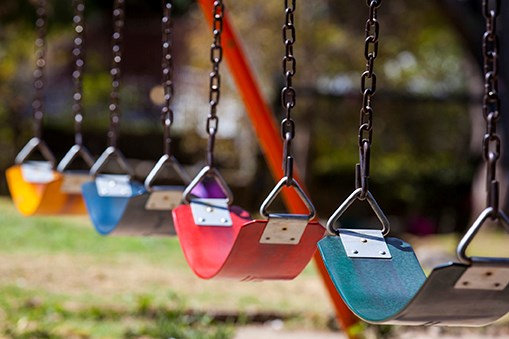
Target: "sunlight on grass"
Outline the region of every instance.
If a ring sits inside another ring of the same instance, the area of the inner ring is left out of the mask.
[[[86,217],[36,217],[24,218],[17,213],[9,199],[0,197],[0,338],[170,338],[232,338],[236,324],[215,323],[213,314],[237,314],[238,320],[249,314],[278,314],[289,319],[285,323],[292,328],[326,329],[333,314],[331,303],[313,265],[308,265],[302,274],[293,281],[246,282],[216,280],[201,280],[195,276],[187,265],[176,238],[108,237],[98,235]],[[449,235],[409,237],[405,240],[413,244],[419,259],[427,271],[439,264],[455,259],[454,252],[459,236]],[[489,226],[477,236],[468,252],[477,255],[498,255],[507,257],[507,242],[509,238],[502,230]]]

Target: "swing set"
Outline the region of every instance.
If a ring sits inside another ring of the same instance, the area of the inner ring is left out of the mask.
[[[272,113],[263,99],[232,28],[222,0],[198,0],[199,4],[213,31],[213,41],[210,51],[209,113],[205,122],[208,139],[206,165],[192,180],[172,153],[170,132],[174,119],[173,111],[172,0],[163,0],[162,31],[162,74],[165,101],[160,115],[163,131],[163,153],[143,183],[136,181],[134,171],[117,146],[120,117],[120,92],[125,0],[115,0],[113,12],[114,31],[112,41],[112,85],[109,108],[108,146],[95,162],[83,143],[81,130],[83,121],[82,96],[84,9],[84,0],[74,0],[74,101],[75,143],[58,165],[42,136],[44,109],[43,101],[46,46],[46,0],[39,0],[37,10],[36,70],[34,74],[35,97],[33,103],[34,136],[20,152],[6,174],[10,192],[17,209],[25,216],[38,215],[88,214],[99,234],[177,236],[188,264],[196,275],[204,279],[229,278],[244,281],[295,278],[313,258],[334,304],[338,321],[350,338],[355,338],[354,329],[360,319],[377,324],[480,326],[494,322],[509,311],[509,258],[468,257],[466,250],[480,228],[488,221],[496,221],[509,230],[509,219],[499,207],[499,185],[496,174],[496,166],[501,152],[500,139],[496,129],[500,114],[497,79],[499,42],[496,33],[496,20],[500,11],[501,1],[482,0],[486,27],[483,44],[485,81],[483,112],[486,123],[483,148],[487,169],[487,206],[460,241],[457,250],[459,262],[449,263],[436,267],[427,278],[411,246],[400,239],[388,237],[391,224],[369,190],[370,158],[373,130],[373,96],[376,91],[375,61],[378,53],[380,24],[376,15],[383,0],[366,0],[369,12],[366,23],[365,50],[366,68],[361,77],[362,104],[358,132],[359,162],[356,166],[356,188],[328,220],[326,230],[318,222],[315,209],[299,179],[292,154],[292,141],[295,136],[296,124],[291,114],[296,105],[296,92],[292,84],[297,69],[294,52],[296,0],[284,0],[284,24],[282,29],[285,51],[282,66],[286,82],[280,95],[285,115],[278,129]],[[221,91],[220,66],[224,56],[240,93],[269,167],[277,183],[260,206],[260,219],[253,219],[248,212],[233,204],[233,195],[214,160],[215,137],[219,126],[218,108]],[[367,201],[380,222],[382,229],[353,229],[335,225],[355,201]],[[175,172],[179,185],[159,185],[158,181],[163,172]],[[271,212],[269,208],[280,194],[287,206],[288,212]],[[78,171],[69,168],[78,157],[86,168]],[[35,151],[39,151],[41,160],[29,160]]]

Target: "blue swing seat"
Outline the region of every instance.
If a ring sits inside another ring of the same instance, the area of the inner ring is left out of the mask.
[[[141,183],[133,182],[126,182],[126,192],[115,195],[105,195],[99,191],[97,180],[83,184],[82,188],[82,192],[89,215],[97,232],[103,235],[107,235],[114,231],[121,222],[129,206],[146,191],[144,187]],[[105,176],[98,176],[99,179]]]

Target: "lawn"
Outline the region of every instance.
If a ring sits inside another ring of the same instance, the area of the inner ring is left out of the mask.
[[[283,319],[286,328],[298,330],[330,330],[330,321],[334,314],[331,304],[313,265],[309,265],[303,273],[293,281],[277,282],[264,282],[206,281],[198,278],[189,270],[176,238],[103,237],[97,234],[86,217],[35,217],[25,218],[19,215],[8,198],[0,198],[0,338],[223,338],[233,338],[239,327],[244,324],[262,323],[268,320]],[[453,259],[457,237],[445,235],[422,238],[409,238],[425,268]],[[472,246],[472,252],[478,255],[496,254],[508,257],[508,236],[496,229],[481,233]],[[390,333],[389,338],[405,337],[406,328],[384,328],[381,332]],[[488,330],[506,333],[506,322],[501,321],[495,327],[491,326]],[[468,333],[486,333],[486,329]]]
[[[311,264],[297,280],[289,282],[259,282],[205,281],[197,278],[188,268],[177,240],[173,238],[104,237],[97,234],[86,217],[35,217],[25,218],[19,215],[8,198],[0,198],[0,337],[15,338],[127,338],[144,337],[167,338],[229,338],[234,334],[230,321],[249,322],[253,320],[275,317],[298,319],[299,325],[304,321],[306,327],[323,327],[333,312],[324,290]]]

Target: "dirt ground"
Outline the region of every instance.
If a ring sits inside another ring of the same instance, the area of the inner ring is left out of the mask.
[[[208,301],[199,295],[205,285],[217,298],[217,293],[229,296],[232,300],[223,299],[221,309],[231,310],[237,307],[232,296],[232,289],[235,290],[235,298],[247,298],[251,295],[259,294],[261,285],[266,294],[262,298],[279,303],[290,295],[299,296],[299,301],[285,307],[298,312],[307,307],[317,314],[333,314],[331,307],[327,302],[317,303],[316,300],[327,300],[320,281],[309,276],[300,277],[291,284],[285,283],[265,283],[241,284],[242,289],[237,289],[237,284],[211,283],[196,279],[191,272],[172,274],[167,270],[156,267],[148,267],[129,257],[129,265],[120,257],[115,264],[100,265],[92,258],[84,256],[76,257],[57,254],[40,257],[30,254],[10,256],[3,254],[3,262],[0,266],[0,284],[15,280],[18,285],[30,288],[39,288],[52,292],[65,292],[70,295],[78,295],[85,292],[100,295],[115,293],[143,291],[148,286],[155,288],[169,286],[183,295],[191,296],[195,293],[196,299],[190,299],[190,306],[210,308],[212,304],[218,306],[217,299]],[[306,338],[321,339],[342,339],[347,338],[343,333],[324,329],[318,330],[304,323],[287,327],[283,321],[273,320],[264,324],[239,327],[236,332],[235,339],[302,339]],[[386,338],[403,339],[407,338],[418,339],[435,338],[446,339],[461,338],[480,339],[509,338],[509,318],[491,326],[471,329],[463,328],[454,329],[432,328],[397,327]],[[367,338],[372,339],[378,338],[375,334],[368,331]]]
[[[466,328],[452,329],[436,328],[422,328],[400,327],[384,338],[391,339],[465,339],[494,339],[509,338],[509,331],[507,327],[481,328],[470,329]],[[280,327],[268,324],[263,326],[248,326],[239,328],[236,333],[235,339],[336,339],[347,339],[346,335],[340,332],[333,332],[298,330],[286,330]],[[368,330],[366,334],[366,339],[374,339],[378,336]]]

